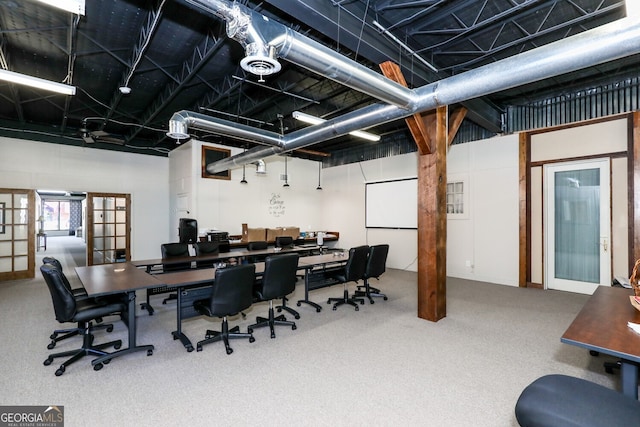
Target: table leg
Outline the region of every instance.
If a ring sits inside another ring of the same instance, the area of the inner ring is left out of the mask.
[[[297,306],[301,306],[301,303],[305,303],[310,305],[316,309],[316,312],[320,312],[323,308],[318,304],[314,302],[309,299],[309,290],[310,282],[309,284],[310,278],[309,280],[310,274],[310,269],[305,270],[305,298],[297,302]]]
[[[193,352],[194,348],[189,338],[183,333],[181,329],[182,313],[182,300],[183,288],[177,287],[177,309],[176,311],[177,327],[176,331],[173,331],[172,334],[174,340],[179,339],[188,352]]]
[[[136,338],[136,305],[135,303],[136,295],[135,291],[127,291],[128,303],[128,311],[126,319],[123,319],[127,325],[128,329],[128,348],[124,349],[104,355],[95,359],[91,362],[93,366],[99,365],[101,366],[104,362],[123,355],[141,351],[146,351],[148,356],[153,355],[154,345],[137,345]]]
[[[633,362],[622,360],[621,365],[622,393],[632,397],[638,400],[638,364]]]

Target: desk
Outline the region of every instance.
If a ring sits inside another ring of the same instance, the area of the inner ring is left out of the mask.
[[[276,251],[273,247],[262,250],[249,251],[245,249],[237,249],[227,252],[223,252],[212,254],[206,254],[195,256],[190,256],[152,259],[131,261],[131,264],[137,267],[145,268],[147,273],[151,273],[154,267],[166,264],[194,263],[197,261],[225,261],[233,258],[242,259],[248,256],[264,256],[291,253],[311,253],[320,251],[320,246],[295,246],[291,248],[283,248],[282,250]],[[153,315],[154,310],[150,303],[149,296],[156,295],[174,291],[176,288],[169,286],[153,288],[148,289],[147,294],[146,302],[142,303],[141,307],[147,310],[149,315]]]
[[[188,352],[192,352],[194,348],[190,340],[182,331],[182,320],[200,315],[193,307],[194,301],[210,298],[213,290],[212,286],[214,281],[216,268],[206,268],[204,269],[192,269],[166,273],[162,275],[163,282],[168,285],[173,286],[177,292],[177,300],[176,315],[177,329],[171,333],[174,340],[179,339]],[[264,263],[256,263],[256,275],[261,275],[264,271]]]
[[[347,254],[340,252],[334,252],[328,254],[316,255],[301,257],[299,261],[299,269],[305,269],[305,297],[297,302],[297,306],[301,306],[302,302],[308,304],[315,308],[317,312],[321,312],[321,306],[309,299],[309,291],[311,290],[333,285],[339,283],[331,277],[331,273],[334,273],[337,269],[342,267],[347,262],[348,258]]]
[[[138,345],[136,339],[136,315],[135,294],[136,290],[162,286],[164,284],[154,276],[148,274],[130,263],[117,263],[75,268],[76,274],[90,297],[121,293],[126,293],[128,298],[128,311],[127,316],[123,318],[128,328],[128,347],[92,360],[92,365],[96,365],[110,360],[115,357],[139,351],[147,351],[148,356],[153,354],[154,345]]]
[[[627,322],[640,323],[640,312],[632,307],[629,300],[630,290],[622,288],[599,286],[590,298],[561,338],[561,342],[585,348],[589,350],[611,355],[621,359],[622,363],[621,369],[622,387],[622,393],[638,398],[638,365],[640,361],[640,335],[634,332],[627,326]]]

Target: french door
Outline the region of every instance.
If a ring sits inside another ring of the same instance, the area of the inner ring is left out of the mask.
[[[545,269],[545,288],[588,294],[592,294],[599,285],[611,286],[610,226],[611,210],[610,185],[610,159],[605,159],[550,164],[544,165],[545,247],[544,261]]]
[[[35,271],[35,191],[18,189],[0,189],[0,281],[33,278]]]
[[[87,265],[94,265],[130,261],[130,231],[131,227],[130,194],[94,193],[87,193]]]

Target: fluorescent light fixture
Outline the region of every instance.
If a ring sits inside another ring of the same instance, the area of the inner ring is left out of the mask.
[[[636,17],[640,16],[640,2],[637,0],[625,0],[626,10],[626,16],[629,17]]]
[[[57,8],[79,15],[85,15],[85,0],[36,0],[38,1]]]
[[[320,118],[304,113],[295,110],[292,114],[293,118],[309,124],[315,125],[320,124],[327,120]],[[361,131],[354,131],[349,133],[349,134],[371,141],[376,142],[380,140],[380,136],[372,134],[367,132]]]
[[[76,87],[39,78],[6,70],[0,69],[0,80],[2,80],[13,83],[51,91],[67,95],[75,95],[76,91]]]

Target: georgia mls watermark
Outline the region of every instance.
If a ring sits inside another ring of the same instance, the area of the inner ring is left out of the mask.
[[[0,427],[64,427],[64,406],[0,406]]]

